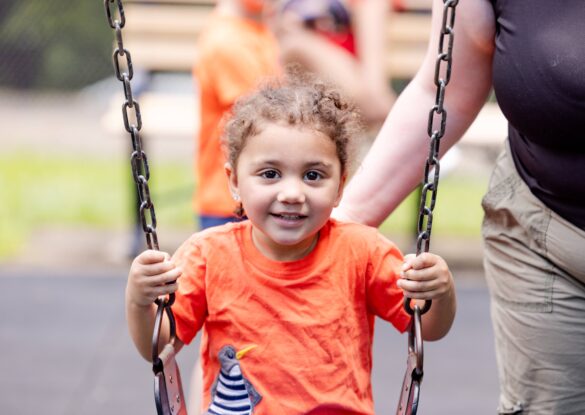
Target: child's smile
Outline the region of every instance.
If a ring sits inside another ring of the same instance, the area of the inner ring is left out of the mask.
[[[264,125],[260,133],[249,138],[239,157],[235,172],[228,168],[232,188],[240,197],[246,214],[253,224],[253,238],[259,250],[272,259],[283,260],[293,260],[305,256],[313,247],[320,229],[327,221],[333,208],[337,205],[341,196],[344,182],[335,144],[332,140],[320,133],[310,129],[285,126],[269,123]]]
[[[288,213],[270,213],[275,219],[280,221],[283,226],[298,226],[303,219],[307,218],[307,215]]]

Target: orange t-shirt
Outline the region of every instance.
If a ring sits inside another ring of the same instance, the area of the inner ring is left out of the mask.
[[[188,344],[202,327],[201,357],[204,374],[204,409],[217,399],[218,384],[214,383],[223,367],[222,383],[241,375],[261,398],[254,408],[253,414],[279,415],[312,413],[317,414],[374,414],[371,384],[372,348],[375,315],[389,321],[401,332],[407,329],[411,317],[403,310],[403,294],[396,284],[403,258],[398,249],[375,229],[362,225],[338,222],[332,219],[322,228],[316,248],[302,260],[279,262],[268,259],[257,250],[251,238],[251,223],[247,221],[211,228],[192,236],[176,252],[173,259],[183,271],[173,308],[176,319],[178,337]],[[228,346],[238,351],[249,346],[257,346],[236,362],[235,376],[220,361],[218,354]],[[241,399],[249,397],[245,391]]]
[[[193,198],[194,208],[201,215],[232,216],[236,206],[231,197],[224,168],[225,160],[220,141],[221,131],[220,122],[225,113],[229,111],[237,98],[251,91],[263,77],[274,74],[278,66],[277,43],[270,31],[262,24],[246,19],[223,15],[215,13],[210,19],[205,30],[198,39],[198,55],[193,70],[200,94],[200,129],[198,138],[196,172],[198,179],[198,186]]]

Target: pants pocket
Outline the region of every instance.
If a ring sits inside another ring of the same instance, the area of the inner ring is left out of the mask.
[[[517,174],[514,165],[505,151],[498,159],[488,190],[482,201],[484,212],[482,231],[484,243],[484,264],[487,280],[493,299],[506,306],[518,310],[538,312],[550,312],[552,308],[552,296],[555,274],[549,261],[545,259],[546,243],[546,235],[550,218],[550,210],[543,208]]]

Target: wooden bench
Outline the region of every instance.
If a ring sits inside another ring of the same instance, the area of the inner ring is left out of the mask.
[[[197,55],[196,40],[214,6],[214,2],[207,0],[152,0],[132,1],[128,0],[125,4],[126,24],[123,32],[125,45],[131,51],[134,65],[153,71],[190,71]],[[430,13],[421,12],[420,6],[413,12],[392,13],[387,31],[388,45],[386,64],[388,73],[394,78],[410,79],[420,64],[425,53],[430,27]]]
[[[196,40],[215,5],[215,1],[209,0],[125,0],[124,5],[126,23],[123,33],[125,47],[131,51],[134,67],[153,72],[177,72],[190,73],[197,56]],[[385,61],[389,78],[410,80],[419,67],[426,51],[430,28],[430,0],[405,0],[406,11],[390,14],[386,33],[388,46]],[[199,125],[187,114],[195,114],[198,103],[189,97],[147,92],[140,100],[143,116],[146,121],[146,132],[153,136],[192,137]],[[463,143],[484,147],[499,148],[506,133],[506,124],[496,104],[487,104],[464,137]],[[119,102],[115,101],[109,113],[104,116],[104,123],[109,131],[119,131]]]

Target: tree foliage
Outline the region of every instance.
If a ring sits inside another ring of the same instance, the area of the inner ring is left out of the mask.
[[[111,66],[112,34],[106,20],[102,0],[82,0],[78,1],[62,0],[2,0],[0,7],[0,85],[19,88],[62,89],[75,89],[112,74]]]

